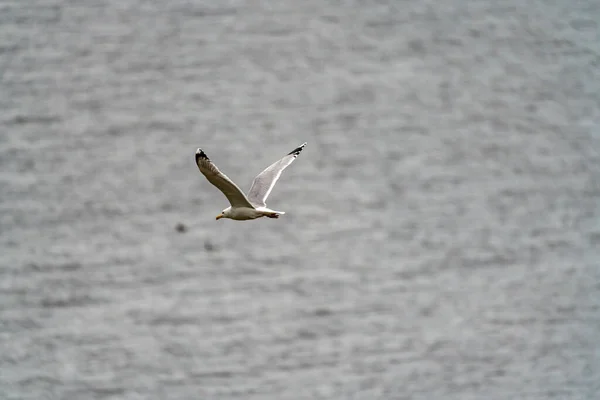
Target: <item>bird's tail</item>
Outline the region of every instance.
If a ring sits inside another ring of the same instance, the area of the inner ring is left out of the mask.
[[[279,218],[279,216],[285,214],[285,212],[272,210],[268,210],[270,211],[264,213],[264,215],[270,218]]]

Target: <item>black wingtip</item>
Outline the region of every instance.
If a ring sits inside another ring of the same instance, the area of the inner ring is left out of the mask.
[[[200,159],[210,160],[209,159],[208,157],[201,148],[198,148],[195,155],[196,162],[197,164]]]
[[[303,149],[306,145],[307,144],[306,142],[304,143],[289,153],[287,154],[290,155],[298,156]]]

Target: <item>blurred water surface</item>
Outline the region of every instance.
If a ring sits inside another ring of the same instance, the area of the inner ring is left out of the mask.
[[[600,396],[600,42],[598,1],[348,1],[284,0],[279,2],[107,0],[100,1],[14,0],[0,3],[0,399],[594,399]],[[242,223],[214,218],[228,203],[199,173],[193,161],[196,148],[201,146],[223,171],[247,189],[257,172],[306,140],[309,144],[273,191],[268,205],[287,212],[283,218]]]

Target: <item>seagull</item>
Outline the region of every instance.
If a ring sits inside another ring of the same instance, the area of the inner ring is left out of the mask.
[[[201,173],[206,177],[208,181],[219,189],[226,197],[231,205],[216,216],[216,220],[223,218],[227,218],[235,220],[251,220],[263,217],[278,218],[285,212],[272,210],[266,207],[266,200],[285,168],[289,166],[297,157],[303,149],[307,142],[305,142],[282,158],[271,165],[254,178],[252,185],[247,195],[244,194],[237,185],[218,169],[201,148],[197,149],[195,156],[196,163]]]

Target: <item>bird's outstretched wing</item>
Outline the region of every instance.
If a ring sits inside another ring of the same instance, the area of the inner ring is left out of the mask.
[[[307,142],[305,142],[282,158],[268,167],[257,176],[256,176],[248,193],[248,200],[256,207],[266,207],[266,200],[283,171],[288,166],[294,161],[303,149]]]
[[[254,208],[247,198],[237,185],[218,169],[207,156],[202,149],[198,148],[195,155],[196,163],[200,171],[207,179],[211,183],[219,189],[226,197],[229,201],[232,207],[245,207]]]

